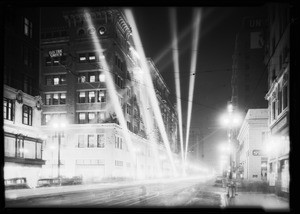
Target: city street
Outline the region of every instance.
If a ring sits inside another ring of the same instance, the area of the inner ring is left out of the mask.
[[[6,206],[9,207],[112,207],[177,207],[208,207],[219,208],[224,206],[224,202],[221,198],[224,193],[224,189],[213,186],[213,182],[204,178],[196,178],[192,179],[183,179],[141,182],[131,183],[104,184],[86,185],[58,187],[50,187],[41,189],[19,190],[12,190],[6,191]]]

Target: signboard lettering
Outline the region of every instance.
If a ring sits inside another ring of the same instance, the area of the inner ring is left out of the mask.
[[[62,49],[56,49],[58,50],[53,50],[49,51],[49,54],[51,58],[55,57],[59,57],[62,56]]]

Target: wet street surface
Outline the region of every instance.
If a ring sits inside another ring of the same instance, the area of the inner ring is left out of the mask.
[[[41,194],[30,195],[15,198],[7,197],[6,202],[6,207],[10,208],[19,207],[97,207],[101,208],[128,207],[208,207],[219,208],[223,206],[221,197],[224,192],[223,188],[214,187],[212,182],[195,180],[187,180],[184,182],[180,181],[176,181],[157,183],[129,184],[117,184],[112,187],[110,186],[97,186],[93,189],[90,188],[85,190],[83,187],[73,187],[72,191],[64,191],[57,189],[57,192],[53,192],[53,190],[46,194],[45,191]],[[8,196],[9,191],[5,192]]]

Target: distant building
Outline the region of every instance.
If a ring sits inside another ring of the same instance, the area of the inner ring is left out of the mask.
[[[266,45],[265,65],[268,69],[268,92],[265,97],[268,102],[269,116],[269,125],[270,133],[267,146],[267,150],[269,158],[268,165],[268,169],[269,185],[273,187],[278,194],[288,195],[289,191],[289,162],[290,140],[289,136],[290,132],[289,123],[290,125],[290,53],[290,5],[285,3],[276,3],[272,4],[269,4],[268,8],[269,20],[268,18],[269,28],[267,29],[268,35]]]
[[[132,42],[131,28],[120,10],[109,8],[99,8],[91,10],[93,26],[89,26],[84,11],[73,11],[65,12],[66,28],[44,29],[42,33],[42,47],[44,51],[42,55],[41,83],[43,100],[42,127],[48,136],[45,148],[45,157],[47,161],[43,176],[58,176],[58,152],[60,152],[60,165],[61,175],[66,176],[82,175],[85,181],[98,181],[107,178],[125,177],[130,178],[149,178],[159,176],[160,172],[165,176],[171,176],[171,166],[167,158],[163,142],[156,125],[150,132],[156,135],[155,142],[151,141],[147,134],[145,120],[145,113],[140,104],[142,96],[145,96],[145,91],[136,90],[136,86],[141,84],[136,76],[143,75],[138,57]],[[148,64],[154,84],[156,95],[170,144],[172,154],[176,157],[179,151],[177,139],[177,116],[169,97],[169,91],[164,81],[152,61],[148,59]],[[127,127],[122,127],[114,109],[114,105],[118,105],[113,100],[113,96],[117,96]],[[107,77],[105,71],[110,73],[116,90],[114,94],[109,94],[107,87]],[[65,120],[68,124],[64,130],[55,131],[52,126],[58,120]],[[129,143],[125,133],[128,133],[138,156],[133,161],[131,157]],[[157,145],[159,154],[163,156],[160,160],[153,150],[153,145]],[[98,38],[101,50],[97,49],[92,38]],[[150,105],[145,110],[153,113]],[[61,147],[57,146],[60,139]]]
[[[237,139],[239,143],[236,156],[238,176],[246,180],[254,180],[258,181],[267,179],[267,158],[264,154],[263,148],[263,142],[264,138],[268,133],[268,109],[249,109],[241,127],[238,134]]]
[[[5,7],[4,37],[4,67],[3,78],[4,82],[3,91],[3,119],[4,141],[4,179],[25,177],[30,187],[36,186],[42,167],[45,163],[42,156],[44,138],[40,129],[41,123],[41,98],[39,94],[38,75],[39,77],[39,44],[40,38],[39,8],[21,8]]]
[[[233,53],[232,78],[232,104],[237,107],[238,110],[245,114],[248,109],[257,108],[267,108],[267,102],[264,98],[267,91],[267,71],[264,64],[264,30],[266,26],[266,18],[262,12],[262,17],[245,17],[240,30],[236,37],[234,55]]]

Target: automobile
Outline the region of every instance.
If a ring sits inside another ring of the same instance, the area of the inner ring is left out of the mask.
[[[217,176],[214,183],[214,186],[221,186],[222,188],[224,180],[223,176]]]
[[[37,185],[38,189],[40,187],[47,187],[58,186],[60,185],[60,181],[59,178],[42,178],[44,179],[39,179]]]
[[[30,188],[27,183],[27,181],[25,177],[17,177],[15,178],[5,179],[5,190],[16,189],[30,189]]]
[[[62,177],[61,180],[61,185],[75,185],[82,184],[82,177],[80,176],[74,176],[70,178],[66,177]]]
[[[46,178],[40,179],[39,178],[37,187],[47,187],[58,186],[73,185],[82,184],[82,177],[80,176],[72,176],[74,177],[69,177],[51,178]]]

